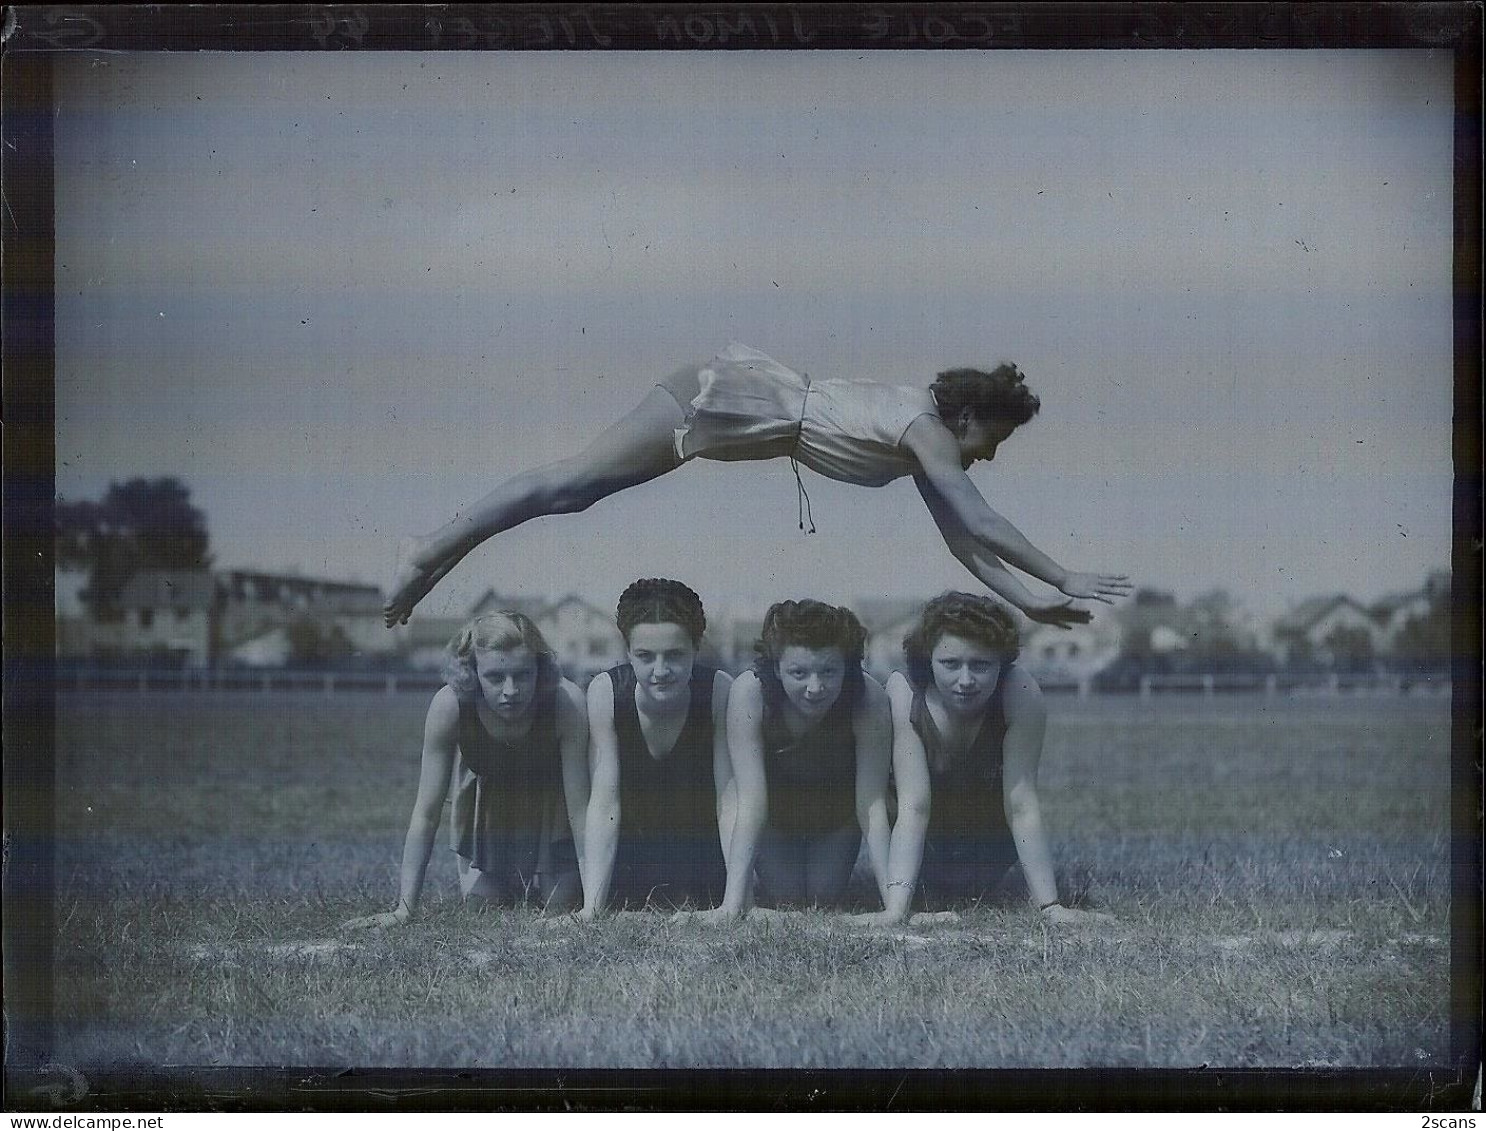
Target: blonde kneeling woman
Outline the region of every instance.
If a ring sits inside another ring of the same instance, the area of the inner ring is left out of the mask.
[[[530,619],[517,612],[499,612],[472,620],[450,641],[445,685],[434,696],[426,716],[419,787],[403,850],[398,904],[392,911],[348,921],[346,928],[381,928],[403,924],[415,915],[445,799],[452,798],[451,846],[457,857],[461,891],[467,904],[496,905],[534,903],[549,913],[571,910],[582,900],[579,872],[588,788],[586,707],[582,691],[559,673],[554,654]]]

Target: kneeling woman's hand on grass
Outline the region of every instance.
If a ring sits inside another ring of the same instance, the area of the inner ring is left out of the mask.
[[[885,910],[876,912],[848,915],[843,918],[846,923],[853,926],[870,927],[901,926],[922,927],[938,923],[959,922],[960,916],[957,912],[948,910],[938,911],[921,911],[902,915]]]
[[[411,920],[412,916],[406,905],[400,903],[395,910],[374,915],[350,919],[341,925],[341,930],[385,929],[404,925]]]
[[[404,925],[408,920],[408,916],[399,910],[369,916],[354,918],[343,923],[341,930],[385,929]]]
[[[537,920],[543,928],[567,927],[582,923],[592,923],[599,917],[597,912],[592,909],[585,908],[566,912],[544,914]]]
[[[884,910],[868,913],[851,914],[844,916],[844,922],[851,926],[866,927],[886,927],[902,925],[906,920],[906,914],[901,914],[891,911]]]
[[[1065,907],[1059,902],[1044,909],[1041,913],[1045,920],[1058,926],[1099,926],[1118,923],[1118,919],[1114,916],[1106,913],[1086,911]]]
[[[740,921],[743,917],[742,911],[721,907],[700,911],[678,911],[670,920],[674,923],[695,923],[705,926],[726,926]]]

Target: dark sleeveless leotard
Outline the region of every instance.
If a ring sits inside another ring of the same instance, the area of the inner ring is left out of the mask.
[[[481,721],[475,700],[461,700],[458,728],[458,752],[453,781],[451,825],[451,847],[480,871],[528,880],[535,874],[542,837],[543,817],[562,794],[561,755],[557,731],[557,689],[555,685],[548,691],[541,692],[528,733],[507,743],[492,736]]]
[[[845,690],[823,719],[804,736],[793,737],[784,721],[781,693],[765,681],[764,756],[769,820],[759,839],[755,862],[759,898],[766,906],[835,905],[844,901],[859,850],[861,834],[855,810],[856,744],[852,720],[855,696]]]
[[[855,823],[856,744],[852,720],[854,705],[845,689],[825,717],[803,737],[792,736],[784,720],[782,704],[772,703],[766,690],[763,732],[769,827],[791,835],[820,835]]]
[[[692,669],[688,714],[674,746],[662,759],[653,757],[644,737],[635,700],[636,678],[632,667],[626,663],[607,671],[613,688],[614,720],[618,740],[621,823],[610,892],[616,902],[642,904],[649,898],[676,906],[688,901],[709,908],[721,901],[727,876],[719,838],[714,768],[713,692],[716,669],[697,664]]]
[[[993,693],[979,731],[968,750],[949,752],[925,702],[923,689],[915,690],[910,715],[910,722],[924,744],[931,785],[931,818],[926,832],[920,886],[946,896],[976,896],[999,883],[1008,868],[1018,860],[1003,801],[1003,747],[1007,726],[1003,699],[1006,673]]]

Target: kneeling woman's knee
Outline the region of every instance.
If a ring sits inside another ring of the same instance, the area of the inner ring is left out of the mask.
[[[492,882],[480,882],[463,893],[463,905],[467,910],[480,911],[509,905],[512,901],[500,885]]]
[[[582,905],[583,897],[580,874],[575,871],[562,873],[542,885],[544,889],[541,893],[543,906],[546,911],[552,913],[564,912],[574,910]]]

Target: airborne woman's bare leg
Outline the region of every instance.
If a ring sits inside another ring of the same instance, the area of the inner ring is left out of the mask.
[[[413,608],[462,557],[488,538],[539,516],[579,512],[610,495],[658,477],[679,466],[674,451],[674,432],[684,421],[683,411],[673,395],[658,385],[633,409],[601,433],[582,453],[514,476],[430,534],[400,542],[398,560],[383,617],[388,626],[406,622]]]

